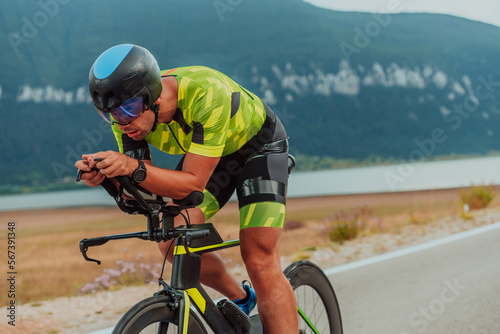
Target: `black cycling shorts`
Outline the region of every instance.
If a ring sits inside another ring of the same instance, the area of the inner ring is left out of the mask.
[[[205,197],[203,202],[200,206],[207,220],[211,217],[228,202],[236,189],[240,211],[240,228],[259,226],[283,226],[288,178],[288,139],[284,128],[281,122],[269,107],[265,106],[267,115],[263,126],[253,138],[237,151],[221,158],[208,182],[204,191]],[[181,159],[176,169],[181,171],[184,158]]]

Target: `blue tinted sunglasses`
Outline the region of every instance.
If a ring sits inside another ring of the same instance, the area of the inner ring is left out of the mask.
[[[105,112],[98,109],[99,114],[110,124],[116,124],[125,125],[129,124],[139,117],[144,110],[144,104],[142,96],[138,97],[129,99],[117,108],[112,110],[111,112]]]

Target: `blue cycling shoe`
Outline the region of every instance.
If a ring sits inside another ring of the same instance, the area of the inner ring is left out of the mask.
[[[249,285],[244,284],[249,281],[245,281],[242,283],[244,290],[245,290],[247,295],[245,298],[241,299],[237,299],[232,301],[234,303],[242,310],[248,315],[250,315],[250,313],[254,308],[256,306],[257,300],[256,295],[254,289]]]

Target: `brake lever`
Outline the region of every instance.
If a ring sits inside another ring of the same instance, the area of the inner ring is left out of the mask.
[[[80,250],[84,258],[88,261],[95,262],[99,265],[100,265],[101,261],[94,259],[90,258],[86,255],[86,251],[87,253],[89,247],[98,246],[102,245],[108,242],[111,238],[109,237],[98,237],[100,238],[96,238],[88,239],[86,238],[81,240],[79,246],[80,246]]]
[[[94,259],[88,257],[87,254],[88,248],[87,243],[88,245],[88,240],[86,239],[82,239],[84,240],[80,241],[80,250],[85,260],[91,262],[96,262],[99,266],[101,263],[101,261]]]
[[[95,259],[89,258],[86,254],[86,250],[80,252],[82,252],[82,255],[86,261],[92,262],[96,262],[99,266],[101,263],[101,261]]]

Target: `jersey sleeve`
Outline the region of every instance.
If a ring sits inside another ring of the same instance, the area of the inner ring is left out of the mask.
[[[231,112],[231,94],[226,86],[217,82],[205,86],[199,90],[193,104],[193,120],[192,118],[193,130],[192,141],[188,152],[209,157],[220,157],[222,155],[228,135]]]

